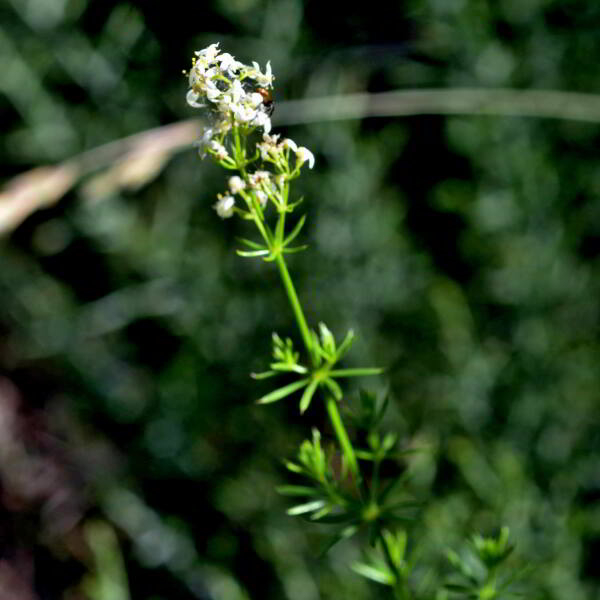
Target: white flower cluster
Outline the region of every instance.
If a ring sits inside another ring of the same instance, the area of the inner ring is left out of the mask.
[[[239,62],[230,53],[221,53],[216,42],[200,51],[196,51],[189,74],[189,90],[187,94],[187,102],[193,107],[211,107],[217,117],[214,124],[204,132],[201,144],[204,148],[209,145],[215,135],[227,133],[234,125],[247,125],[261,128],[267,133],[272,129],[268,110],[264,103],[264,91],[272,87],[273,78],[269,61],[263,74],[257,62],[253,62],[251,66]],[[263,94],[256,91],[262,90]]]
[[[264,218],[263,211],[270,202],[281,215],[290,211],[293,206],[288,203],[288,183],[300,175],[301,167],[306,164],[313,169],[315,159],[311,151],[304,147],[298,147],[293,140],[270,134],[272,105],[271,90],[274,79],[269,61],[263,73],[256,61],[250,66],[237,61],[231,54],[220,52],[217,42],[195,53],[192,69],[189,73],[189,88],[186,101],[193,107],[206,107],[210,122],[198,144],[203,155],[208,152],[226,168],[239,171],[243,178],[237,175],[230,178],[227,193],[217,195],[217,201],[213,206],[220,218],[228,218],[236,214],[244,218]],[[256,152],[246,153],[246,143],[251,133],[257,129],[262,131],[262,141],[256,144]],[[252,172],[248,167],[260,159],[264,164]],[[227,139],[227,135],[234,128],[235,142]],[[266,163],[270,164],[273,172],[264,170]]]
[[[217,213],[222,218],[228,218],[233,216],[235,204],[235,195],[239,194],[246,200],[251,201],[251,197],[254,196],[262,209],[266,208],[269,198],[277,204],[279,190],[277,186],[282,187],[283,181],[281,176],[274,177],[273,174],[267,171],[259,170],[249,174],[247,183],[237,175],[230,177],[228,184],[229,188],[229,192],[225,195],[217,194],[218,200],[213,206]]]
[[[298,147],[294,141],[288,138],[284,138],[280,143],[279,140],[280,134],[272,135],[265,133],[263,136],[263,141],[257,144],[257,148],[259,149],[261,156],[264,161],[272,162],[276,165],[281,161],[285,160],[287,163],[287,155],[291,149],[296,155],[296,167],[297,169],[308,161],[309,168],[312,169],[315,161],[313,153],[305,147]]]
[[[264,133],[262,142],[257,144],[262,158],[265,162],[273,163],[279,173],[275,174],[265,170],[258,170],[247,174],[247,181],[236,175],[229,178],[229,192],[225,195],[218,194],[218,201],[213,207],[221,218],[233,217],[235,204],[235,195],[241,195],[247,202],[253,195],[263,210],[271,199],[274,205],[286,210],[282,205],[282,192],[286,183],[299,175],[301,167],[306,163],[312,169],[315,161],[313,153],[305,147],[298,147],[293,140],[286,138],[279,142],[279,135],[271,135]],[[289,168],[289,152],[294,152],[296,157],[294,169]]]

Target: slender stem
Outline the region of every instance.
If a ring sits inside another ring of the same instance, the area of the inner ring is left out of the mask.
[[[255,211],[254,216],[254,221],[258,229],[266,243],[270,246],[272,243],[272,236],[267,225],[262,223],[259,216],[258,216]]]
[[[327,396],[326,401],[326,406],[329,417],[343,452],[348,462],[349,467],[355,478],[357,487],[359,487],[361,479],[360,471],[354,450],[343,423],[338,409],[336,400],[331,396]]]
[[[283,256],[279,253],[276,258],[276,262],[285,288],[304,342],[307,351],[312,357],[312,338],[301,306]]]
[[[279,213],[278,221],[275,232],[276,232],[275,239],[278,246],[283,247],[283,243],[285,236],[285,211],[281,211],[283,212]]]
[[[234,127],[233,132],[234,132],[235,154],[235,159],[237,163],[240,170],[243,169],[243,158],[241,148],[241,143],[239,131],[238,127]]]

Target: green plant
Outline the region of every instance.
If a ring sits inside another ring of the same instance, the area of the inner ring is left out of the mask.
[[[398,449],[398,437],[394,432],[380,433],[380,425],[389,400],[378,401],[374,394],[361,390],[358,410],[349,417],[365,442],[362,446],[351,439],[340,410],[344,393],[340,384],[344,379],[382,374],[383,369],[377,367],[341,368],[339,364],[351,348],[355,336],[351,329],[339,343],[324,322],[315,331],[308,324],[286,263],[286,256],[306,249],[306,245],[294,245],[307,219],[303,214],[288,231],[289,218],[303,202],[290,197],[291,182],[300,176],[303,166],[313,167],[315,159],[311,151],[271,132],[271,90],[274,78],[269,63],[263,73],[257,63],[245,65],[213,44],[196,53],[189,75],[188,104],[205,109],[209,124],[198,144],[201,156],[210,155],[224,168],[234,172],[229,179],[227,192],[218,195],[214,208],[222,219],[238,216],[254,224],[258,239],[241,238],[237,253],[243,258],[258,258],[277,267],[303,342],[303,354],[295,348],[292,339],[272,335],[272,360],[269,370],[251,375],[256,379],[266,379],[283,375],[294,379],[260,397],[258,404],[268,404],[287,398],[299,398],[299,411],[304,414],[316,397],[323,401],[339,446],[324,447],[320,432],[313,427],[312,438],[301,444],[295,461],[286,461],[286,468],[301,481],[279,486],[279,493],[298,499],[287,514],[336,527],[335,531],[324,546],[323,551],[363,530],[368,533],[368,546],[364,561],[351,565],[356,573],[392,588],[396,598],[408,599],[422,596],[410,580],[416,560],[410,553],[407,525],[417,517],[420,503],[403,488],[403,474],[382,478],[381,467],[386,460],[399,461],[404,453]],[[483,599],[502,598],[512,579],[500,575],[512,550],[508,543],[508,529],[503,528],[498,538],[473,537],[474,557],[471,561],[449,550],[448,557],[456,572],[438,591],[436,597],[458,596]]]

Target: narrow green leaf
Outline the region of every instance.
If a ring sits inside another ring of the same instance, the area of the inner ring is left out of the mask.
[[[448,560],[454,568],[459,568],[461,563],[461,559],[457,552],[449,548],[447,548],[445,553]]]
[[[396,533],[393,533],[385,528],[382,532],[383,540],[388,549],[390,557],[395,568],[399,570],[401,569],[404,561],[407,541],[407,534],[405,530],[401,530]]]
[[[318,384],[318,380],[312,380],[308,385],[305,390],[300,401],[300,413],[303,414],[308,408],[312,400],[312,398],[316,390]]]
[[[258,250],[246,251],[237,249],[236,252],[239,256],[246,257],[254,257],[265,256],[269,255],[270,251],[268,249],[264,250]]]
[[[349,369],[343,369],[333,370],[328,373],[333,377],[350,377],[363,376],[378,375],[384,372],[384,368],[353,368]]]
[[[279,494],[289,496],[318,496],[322,493],[318,489],[311,487],[307,486],[293,485],[284,485],[276,487],[276,490]]]
[[[333,509],[334,508],[330,505],[326,505],[325,507],[311,515],[310,520],[315,521],[319,520],[330,514]]]
[[[351,566],[352,570],[366,578],[385,585],[394,586],[396,582],[395,575],[386,568],[382,566],[377,567],[363,563],[355,562]]]
[[[293,209],[298,206],[304,201],[304,197],[299,198],[296,202],[289,204],[288,205],[288,212],[292,212]]]
[[[355,523],[359,520],[356,516],[356,512],[345,512],[343,513],[331,514],[325,515],[319,518],[319,522],[324,524],[328,524]]]
[[[299,374],[306,374],[309,370],[301,365],[285,363],[286,362],[280,362],[278,363],[272,363],[269,365],[274,371],[285,372],[295,372]]]
[[[285,239],[283,245],[286,246],[290,244],[299,234],[305,222],[306,218],[306,214],[301,216],[297,223],[290,233]]]
[[[290,248],[288,247],[284,248],[282,252],[285,254],[294,254],[305,250],[310,247],[307,245],[301,245],[303,246],[299,246]]]
[[[319,324],[319,329],[321,340],[321,346],[327,353],[331,358],[335,357],[336,350],[336,346],[335,339],[332,333],[326,325],[322,321]]]
[[[374,427],[380,423],[387,409],[389,402],[390,397],[389,393],[384,396],[383,403],[377,412],[374,419],[373,426]]]
[[[285,460],[284,463],[285,467],[292,472],[299,474],[304,473],[304,469],[299,465],[288,460]]]
[[[245,238],[237,237],[235,239],[242,244],[254,250],[257,250],[266,249],[265,246],[251,240]]]
[[[382,504],[388,496],[393,489],[400,483],[406,480],[408,475],[406,473],[397,477],[388,483],[379,495],[378,498],[380,504]]]
[[[265,371],[267,372],[256,373],[252,373],[251,372],[250,377],[256,380],[260,380],[269,378],[274,376],[280,374],[280,373],[273,371]]]
[[[310,379],[303,379],[277,389],[264,396],[257,400],[257,404],[265,404],[274,402],[279,400],[289,395],[305,386],[309,383]]]
[[[355,525],[351,525],[342,529],[330,538],[324,545],[321,549],[318,554],[318,558],[322,558],[333,546],[343,539],[347,539],[351,537],[357,532],[359,528]]]
[[[327,377],[321,382],[326,386],[327,386],[337,401],[341,400],[343,396],[343,392],[341,388],[334,379]]]
[[[509,587],[516,581],[525,577],[533,573],[537,569],[532,565],[525,565],[523,568],[513,569],[511,573],[507,577],[505,574],[505,578],[501,585],[501,590],[505,590]]]
[[[366,450],[359,449],[355,449],[355,453],[358,458],[362,460],[367,460],[371,461],[375,460],[375,455],[373,452]]]
[[[387,454],[392,448],[393,448],[397,441],[398,437],[396,433],[392,432],[388,432],[385,436],[382,443],[382,447]]]
[[[318,500],[294,506],[286,511],[287,515],[294,516],[301,515],[318,510],[325,505],[325,501],[321,500]]]
[[[260,204],[260,202],[256,195],[256,194],[251,192],[250,195],[252,205],[256,214],[260,216],[260,221],[264,221],[264,215],[263,210]]]
[[[315,346],[316,353],[318,354],[320,360],[324,359],[326,362],[330,362],[336,357],[328,352],[319,344],[318,346]]]
[[[245,163],[246,166],[251,163],[257,161],[260,155],[258,148],[252,157],[247,159]]]
[[[345,338],[340,346],[337,351],[336,357],[338,361],[344,356],[353,344],[355,337],[352,329],[348,331],[348,332]]]
[[[311,355],[313,366],[318,367],[322,364],[322,352],[320,346],[320,341],[317,334],[314,330],[311,330],[310,333],[312,345],[311,346]]]

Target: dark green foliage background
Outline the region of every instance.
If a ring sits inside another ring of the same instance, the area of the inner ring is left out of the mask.
[[[306,196],[308,252],[291,257],[290,266],[311,325],[323,319],[339,338],[352,326],[359,338],[347,364],[385,366],[388,373],[373,385],[393,398],[385,427],[400,432],[404,445],[423,449],[410,461],[412,493],[426,502],[420,519],[409,531],[419,562],[416,579],[425,586],[445,571],[444,547],[459,548],[466,535],[510,525],[519,559],[532,562],[543,599],[592,600],[600,591],[593,565],[600,549],[600,211],[599,126],[590,123],[513,117],[435,115],[318,123],[279,130],[316,153],[317,166],[298,181],[297,194]],[[247,376],[267,366],[271,331],[297,338],[291,313],[272,265],[236,257],[234,236],[249,234],[245,223],[219,220],[210,207],[226,175],[190,150],[174,157],[156,180],[135,193],[122,192],[90,203],[79,188],[56,206],[36,213],[2,242],[0,276],[0,370],[20,390],[25,406],[44,415],[50,431],[62,440],[66,461],[82,480],[83,516],[104,516],[119,530],[134,599],[360,599],[385,597],[385,590],[350,573],[347,564],[361,555],[354,541],[337,546],[323,561],[315,557],[326,529],[285,517],[286,500],[273,491],[287,477],[278,459],[291,456],[314,424],[329,434],[322,408],[316,405],[301,419],[294,401],[258,408],[252,402],[269,388]],[[0,116],[3,126],[0,154],[4,178],[148,128],[196,115],[185,103],[186,81],[181,75],[193,51],[215,41],[242,61],[271,59],[276,76],[276,102],[335,94],[408,88],[510,87],[600,93],[600,6],[594,0],[416,0],[355,6],[339,2],[238,0],[197,3],[155,3],[79,0],[10,0],[0,5]],[[43,521],[36,534],[0,543],[5,558],[25,539],[34,549],[37,594],[43,598],[62,598],[80,582],[79,560],[45,535]],[[38,524],[37,507],[18,518]],[[15,519],[3,508],[2,520]]]

